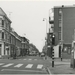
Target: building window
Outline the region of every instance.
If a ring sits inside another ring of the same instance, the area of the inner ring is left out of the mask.
[[[4,56],[5,54],[5,48],[4,50]]]
[[[0,29],[0,41],[2,38],[2,31]]]
[[[7,34],[5,34],[6,39],[7,41]]]
[[[59,9],[59,20],[62,20],[62,11],[63,10]]]
[[[2,19],[0,17],[0,28],[2,25]]]
[[[62,9],[59,9],[59,14],[62,14]]]
[[[10,44],[11,42],[11,35],[10,37]]]
[[[61,24],[61,20],[59,20],[59,27],[61,27],[62,23]]]
[[[1,48],[2,44],[0,44],[0,54],[1,56],[1,51],[2,49]]]
[[[61,27],[59,27],[59,32],[61,32]]]
[[[2,20],[2,27],[4,27],[4,20]]]
[[[1,48],[1,43],[0,46]]]
[[[63,19],[62,18],[61,14],[59,14],[59,20]]]
[[[61,32],[59,32],[58,37],[60,41],[61,39]]]
[[[4,39],[4,32],[2,32],[2,39]]]

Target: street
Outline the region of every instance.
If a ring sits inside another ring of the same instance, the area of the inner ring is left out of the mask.
[[[36,56],[26,56],[26,57],[15,59],[0,59],[0,74],[48,74],[46,70],[47,67],[51,65],[51,64],[48,60],[44,60],[42,57]]]

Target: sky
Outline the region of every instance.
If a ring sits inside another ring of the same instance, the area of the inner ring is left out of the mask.
[[[48,32],[49,25],[48,21],[49,17],[49,13],[51,17],[52,13],[51,8],[55,7],[53,6],[69,5],[73,5],[75,2],[75,1],[72,0],[68,1],[69,0],[65,1],[67,0],[63,1],[53,0],[52,1],[50,0],[46,1],[48,0],[39,0],[35,1],[31,0],[32,1],[28,0],[30,1],[22,0],[16,1],[12,0],[10,1],[6,0],[6,1],[1,0],[3,1],[0,0],[0,6],[5,12],[10,19],[12,21],[11,26],[20,36],[24,36],[28,38],[30,41],[30,43],[32,43],[40,50],[38,51],[42,51],[42,49],[45,43],[46,32]],[[45,21],[42,20],[45,18]],[[47,30],[46,28],[47,26]]]

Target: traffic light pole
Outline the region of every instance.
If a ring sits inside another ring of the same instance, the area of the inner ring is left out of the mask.
[[[54,67],[54,50],[55,40],[55,36],[56,35],[52,34],[52,67]]]
[[[54,49],[52,45],[52,67],[54,67]]]

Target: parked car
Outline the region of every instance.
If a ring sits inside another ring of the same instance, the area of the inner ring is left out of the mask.
[[[28,54],[31,56],[36,56],[37,55],[36,52],[33,51]]]
[[[41,57],[44,57],[45,55],[45,53],[41,53]]]
[[[29,55],[30,56],[34,55],[30,52]]]

